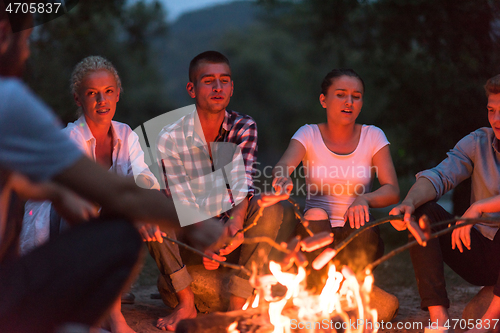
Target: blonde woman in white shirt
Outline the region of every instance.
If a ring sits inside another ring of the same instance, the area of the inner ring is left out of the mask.
[[[71,89],[76,104],[81,115],[77,121],[69,124],[63,130],[77,145],[88,156],[111,172],[126,176],[133,176],[140,187],[151,189],[159,189],[159,184],[144,161],[144,154],[140,146],[138,137],[128,125],[113,120],[122,89],[120,79],[114,66],[107,60],[99,56],[89,56],[76,65],[71,78]],[[48,240],[53,233],[51,222],[51,216],[50,202],[39,203],[30,201],[26,204],[21,237],[21,251],[25,253]],[[127,324],[121,312],[121,300],[118,298],[104,324],[105,328],[109,329],[114,333],[127,333],[134,332]],[[141,225],[139,229],[144,241],[163,241],[158,227],[151,225]],[[64,223],[56,229],[64,229]]]
[[[321,106],[326,109],[327,122],[323,123],[303,126],[293,136],[287,149],[273,170],[273,187],[279,191],[284,190],[291,194],[293,185],[290,175],[301,162],[303,163],[307,192],[305,212],[305,218],[310,221],[310,228],[315,232],[328,230],[334,233],[334,246],[370,220],[369,208],[385,207],[399,202],[399,187],[389,148],[389,144],[382,130],[374,126],[357,124],[356,120],[362,109],[364,90],[364,82],[358,74],[350,69],[335,69],[328,73],[322,83],[322,91],[319,98]],[[364,232],[339,253],[335,259],[339,264],[348,264],[356,271],[383,254],[384,247],[377,227]],[[381,186],[376,191],[371,191],[372,181],[376,175]]]

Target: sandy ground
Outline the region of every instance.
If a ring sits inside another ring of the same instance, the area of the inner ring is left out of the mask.
[[[156,286],[145,286],[135,287],[133,291],[136,297],[135,305],[123,305],[122,310],[129,325],[138,333],[161,332],[155,327],[156,319],[160,316],[164,316],[171,312],[163,303],[161,300],[150,298],[150,294],[157,292]],[[397,333],[402,332],[415,333],[424,331],[424,327],[428,324],[428,313],[421,310],[419,306],[420,300],[417,291],[415,287],[395,287],[389,291],[397,296],[400,303],[400,307],[398,315],[391,324],[392,328],[387,324],[380,332],[391,332]],[[449,293],[452,303],[450,310],[450,314],[452,318],[459,318],[468,301],[479,291],[480,287],[466,286],[454,286],[449,288]],[[400,325],[399,330],[397,325]]]

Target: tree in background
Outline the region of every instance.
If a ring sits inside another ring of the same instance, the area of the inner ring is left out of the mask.
[[[400,175],[413,174],[417,171],[436,165],[461,137],[481,126],[487,126],[485,106],[486,101],[482,88],[485,80],[499,72],[498,41],[499,34],[498,21],[499,4],[493,1],[483,0],[472,1],[466,0],[312,0],[291,1],[260,0],[261,4],[275,12],[285,12],[279,19],[273,18],[273,25],[281,27],[296,39],[296,44],[309,44],[311,52],[307,57],[309,63],[322,67],[324,73],[334,67],[351,67],[360,73],[367,83],[367,91],[361,121],[369,121],[383,128],[391,141],[396,166]]]
[[[125,93],[121,96],[116,119],[127,123],[133,128],[155,116],[170,110],[168,103],[164,98],[163,79],[158,75],[156,58],[151,54],[150,47],[156,40],[165,38],[167,30],[165,11],[159,1],[140,1],[129,4],[124,0],[101,1],[95,0],[82,1],[66,14],[35,28],[31,45],[32,54],[28,64],[29,68],[27,80],[28,84],[60,115],[64,122],[74,121],[76,108],[69,91],[69,80],[72,69],[83,58],[90,55],[101,55],[112,61],[119,71]]]

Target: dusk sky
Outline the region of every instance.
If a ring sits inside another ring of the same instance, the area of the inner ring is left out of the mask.
[[[219,4],[226,3],[230,2],[235,0],[159,0],[163,2],[168,12],[168,20],[174,20],[184,13],[190,11],[203,8],[208,7]]]

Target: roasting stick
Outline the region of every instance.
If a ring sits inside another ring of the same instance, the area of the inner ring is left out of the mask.
[[[234,236],[228,239],[228,244],[234,240],[239,234],[244,233],[253,227],[256,226],[260,218],[262,217],[264,208],[266,208],[261,205],[261,201],[259,199],[259,205],[260,207],[257,213],[256,217],[253,222],[246,227],[237,231]],[[301,221],[306,230],[310,236],[314,235],[308,227],[308,222],[304,218],[300,212],[300,208],[298,204],[292,199],[288,197],[288,201],[292,203],[296,217]],[[268,238],[261,241],[265,241],[275,248],[286,253],[290,253],[284,247],[280,246],[272,240]],[[259,241],[250,241],[247,243],[254,243]]]
[[[214,259],[203,252],[196,249],[184,243],[177,240],[164,235],[163,238],[168,241],[172,242],[189,250],[201,256],[209,259],[220,264],[220,265],[242,271],[249,276],[251,276],[251,272],[243,266],[235,264],[225,262]],[[278,250],[288,254],[290,251],[285,247],[278,244],[270,238],[265,236],[260,237],[250,237],[244,238],[243,243],[248,243],[246,244],[255,243],[266,242]],[[228,244],[238,236],[238,234],[245,232],[256,225],[263,214],[264,207],[260,206],[259,210],[255,219],[252,223],[245,228],[238,230],[236,234],[228,240]]]
[[[259,206],[260,206],[258,211],[256,217],[252,223],[246,227],[237,231],[233,237],[229,240],[229,242],[236,238],[239,234],[244,233],[253,227],[257,225],[258,221],[262,216],[263,215],[263,211],[265,207],[261,205],[261,200],[260,198],[258,202]],[[271,245],[275,246],[272,244],[271,244]]]
[[[279,244],[274,241],[269,237],[265,236],[257,236],[255,237],[250,237],[244,238],[243,243],[247,244],[251,244],[265,242],[269,244],[274,248],[282,252],[287,254],[291,252],[291,251]]]
[[[251,272],[243,266],[238,265],[230,263],[224,262],[214,259],[203,252],[177,240],[164,235],[163,238],[168,241],[172,242],[189,250],[203,257],[207,258],[224,266],[243,271],[244,272],[249,276],[251,276]]]
[[[335,249],[336,253],[337,253],[346,247],[352,240],[358,236],[364,231],[367,229],[369,229],[382,224],[395,220],[401,220],[403,219],[403,215],[398,215],[394,216],[391,216],[375,220],[375,221],[366,224],[353,232],[343,241],[335,247]]]
[[[244,233],[253,227],[257,225],[258,220],[262,217],[263,213],[263,211],[265,207],[261,206],[260,207],[256,217],[252,223],[243,229],[238,230],[232,238],[231,240],[235,238],[239,235],[239,234]]]
[[[431,234],[427,239],[427,241],[431,239],[439,237],[456,229],[469,225],[474,224],[481,223],[494,226],[500,226],[500,222],[498,219],[490,218],[478,218],[468,219],[458,218],[454,218],[449,220],[444,221],[434,224],[434,226],[449,225],[454,222],[463,221],[464,223],[460,224],[456,224],[447,228]],[[365,275],[371,274],[374,267],[385,261],[419,243],[416,239],[394,250],[383,256],[377,260],[369,264],[365,268]]]
[[[170,238],[167,236],[163,236],[164,239],[179,245],[201,256],[218,263],[223,266],[243,271],[246,274],[250,276],[251,272],[243,266],[238,265],[217,260],[194,248],[186,244],[175,239]],[[290,254],[292,251],[285,246],[278,244],[270,238],[265,236],[260,237],[244,238],[243,242],[249,244],[253,243],[266,242],[276,249],[286,254]],[[350,237],[340,244],[343,247],[336,247],[336,254],[339,251],[358,234],[367,228],[395,219],[401,219],[401,216],[397,216],[387,219],[378,220],[363,227],[353,233]],[[307,221],[300,212],[298,205],[292,198],[287,199],[292,203],[296,217],[300,220],[310,236],[315,236],[307,226]],[[229,241],[229,242],[236,237],[239,233],[243,233],[245,232],[257,224],[261,216],[262,218],[264,207],[261,206],[253,223],[248,226],[244,229],[240,229]]]
[[[169,241],[179,245],[201,256],[209,259],[220,264],[220,265],[234,269],[240,270],[244,272],[249,276],[251,275],[251,272],[243,266],[238,265],[217,260],[207,255],[203,252],[196,249],[186,244],[175,239],[169,238],[167,235],[162,237],[167,241]],[[290,253],[290,250],[273,241],[270,237],[262,236],[260,237],[253,237],[245,238],[243,242],[249,244],[255,243],[266,242],[270,244],[270,245],[278,250],[287,254]]]
[[[294,211],[295,215],[301,222],[303,226],[309,235],[309,236],[313,236],[315,234],[308,228],[309,224],[309,221],[305,219],[303,215],[300,211],[300,205],[294,200],[290,197],[287,200],[292,204]]]

